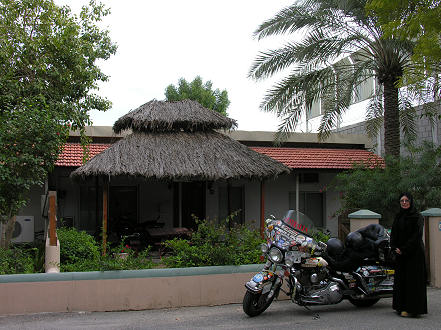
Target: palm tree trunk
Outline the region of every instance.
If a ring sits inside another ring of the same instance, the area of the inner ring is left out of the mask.
[[[400,129],[399,118],[398,95],[398,88],[395,87],[395,82],[391,80],[384,82],[384,99],[383,97],[384,105],[384,131],[385,129],[384,137],[385,141],[384,145],[385,149],[385,155],[388,156],[400,157]]]

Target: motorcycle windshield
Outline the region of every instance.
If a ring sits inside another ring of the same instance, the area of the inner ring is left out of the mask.
[[[311,235],[315,228],[313,221],[306,215],[299,211],[295,210],[288,210],[286,214],[282,219],[283,223],[287,225],[298,232],[305,234],[309,236]]]

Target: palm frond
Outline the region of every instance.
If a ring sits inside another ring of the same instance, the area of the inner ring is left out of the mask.
[[[259,40],[268,36],[284,34],[284,33],[291,32],[304,28],[310,24],[310,17],[306,8],[305,8],[296,4],[285,8],[280,11],[273,17],[265,21],[257,28],[253,34]]]
[[[405,97],[401,97],[399,102],[399,106],[400,110],[399,115],[401,130],[405,139],[406,144],[412,145],[415,140],[417,136],[415,119],[416,115],[416,109],[411,103],[409,99]]]
[[[376,136],[380,130],[383,124],[384,120],[384,110],[381,95],[377,94],[370,99],[369,104],[367,108],[365,120],[366,122],[366,131],[369,137],[372,138]]]
[[[366,0],[298,0],[295,4],[284,9],[258,27],[254,34],[259,39],[273,35],[295,33],[302,37],[299,41],[289,43],[281,48],[260,53],[249,72],[250,77],[256,79],[267,78],[282,70],[291,69],[289,75],[275,84],[265,96],[261,106],[261,110],[273,112],[283,121],[278,130],[280,136],[284,136],[295,129],[302,115],[310,111],[320,99],[323,113],[319,129],[319,138],[323,139],[329,136],[331,130],[336,126],[342,115],[349,107],[352,102],[367,95],[359,95],[365,90],[364,85],[372,76],[381,84],[392,81],[398,81],[405,69],[412,51],[412,42],[393,38],[385,39],[381,30],[376,24],[375,18],[367,15],[365,9]],[[381,93],[376,91],[376,95],[367,111],[368,126],[376,133],[383,120]],[[407,124],[405,131],[412,134],[411,126]],[[402,112],[406,122],[410,124],[406,112]],[[342,56],[348,60],[341,60]]]
[[[341,102],[336,102],[334,107],[326,108],[321,120],[320,125],[318,131],[318,140],[322,141],[326,140],[330,135],[332,130],[336,127],[338,122],[343,114],[347,109],[347,103],[342,100]]]
[[[274,50],[269,50],[265,52],[261,52],[255,60],[253,64],[248,73],[248,77],[258,80],[258,79],[267,78],[297,62],[297,58],[294,56],[296,53],[296,45],[292,43],[287,43],[284,47]]]
[[[291,111],[287,112],[286,116],[284,117],[278,127],[278,129],[275,135],[275,144],[278,145],[282,142],[287,140],[289,137],[291,133],[295,131],[297,127],[302,114],[302,110],[304,110],[300,107],[296,107],[295,111]]]
[[[259,40],[271,36],[297,32],[304,29],[308,30],[308,33],[321,28],[341,34],[345,33],[349,34],[353,32],[355,24],[350,24],[354,17],[347,11],[345,11],[334,4],[323,5],[327,1],[298,1],[293,5],[285,8],[280,11],[273,17],[265,21],[255,30],[254,35]]]
[[[352,97],[352,89],[351,80],[342,77],[345,73],[341,71],[335,76],[334,85],[330,84],[326,90],[326,94],[324,94],[324,111],[318,131],[318,137],[320,141],[326,140],[329,136],[332,130],[337,127],[337,124],[340,120],[342,116],[348,108]],[[335,88],[330,88],[335,85]]]

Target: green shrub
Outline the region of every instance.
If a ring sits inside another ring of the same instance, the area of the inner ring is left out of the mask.
[[[398,160],[392,159],[386,159],[386,167],[369,168],[365,166],[358,166],[351,170],[338,175],[334,184],[335,188],[342,193],[342,207],[339,212],[340,213],[361,209],[368,209],[382,215],[382,225],[390,226],[396,213],[399,209],[398,197],[401,192],[409,192],[413,194],[416,208],[420,211],[430,208],[441,206],[441,147],[435,148],[432,144],[426,143],[421,147],[412,149],[410,156],[402,157]]]
[[[203,220],[195,219],[198,227],[189,240],[181,239],[177,239],[169,240],[164,243],[165,247],[170,250],[171,256],[164,258],[165,264],[169,267],[190,267],[205,266],[234,265],[258,263],[261,253],[258,247],[263,241],[258,230],[249,229],[246,225],[234,225],[230,230],[227,226],[232,217],[228,217],[223,223],[218,225],[207,220]]]
[[[101,256],[99,270],[103,271],[114,270],[129,270],[144,269],[148,269],[152,268],[154,264],[149,254],[151,248],[150,246],[143,250],[138,252],[134,250],[130,247],[122,243],[115,248],[109,249],[109,253],[105,256]],[[127,257],[122,257],[120,253],[127,253]]]
[[[322,242],[326,243],[330,238],[331,233],[327,230],[325,230],[317,228],[312,231],[312,233],[310,233],[313,239],[318,242]]]
[[[90,235],[83,231],[79,231],[73,228],[68,228],[62,227],[57,230],[58,238],[60,242],[60,271],[89,271],[96,270],[99,265],[100,255],[100,250],[94,238]]]
[[[64,272],[75,272],[98,271],[118,270],[141,269],[147,269],[152,268],[153,263],[149,255],[150,247],[138,253],[132,249],[121,245],[112,249],[108,248],[109,253],[104,256],[101,255],[99,246],[92,236],[83,231],[78,231],[73,228],[60,228],[57,231],[60,242],[60,270]],[[119,253],[124,249],[128,254],[127,258],[120,258]]]
[[[11,274],[34,273],[34,259],[38,249],[27,246],[25,247],[19,246],[12,246],[8,249],[0,248],[0,275]]]
[[[40,241],[36,243],[35,244],[34,266],[34,272],[37,273],[41,273],[45,272],[45,242]]]

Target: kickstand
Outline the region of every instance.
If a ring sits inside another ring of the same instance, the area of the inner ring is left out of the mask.
[[[314,313],[308,306],[304,305],[303,307],[312,314],[313,314],[313,320],[318,320],[320,319],[320,315],[318,313]]]

